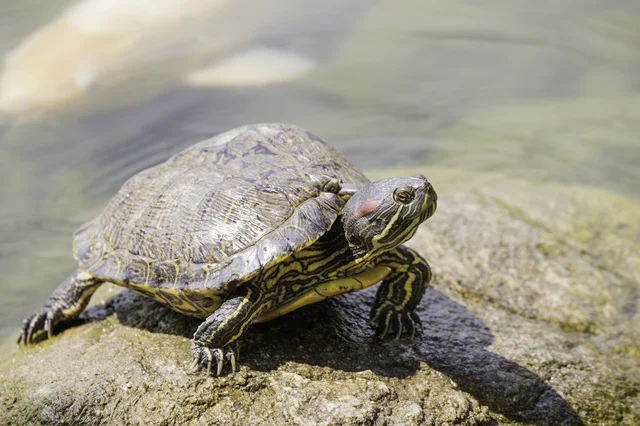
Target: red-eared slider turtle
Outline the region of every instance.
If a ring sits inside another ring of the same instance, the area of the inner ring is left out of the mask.
[[[74,235],[74,253],[80,267],[56,288],[43,307],[24,320],[19,342],[27,344],[47,335],[51,337],[54,325],[78,316],[102,282],[112,282],[159,301],[184,314],[205,319],[194,334],[192,349],[195,364],[220,373],[226,359],[235,371],[235,342],[253,322],[264,321],[326,297],[360,289],[382,281],[369,319],[382,338],[389,333],[397,337],[406,332],[413,337],[419,318],[414,312],[432,276],[427,262],[412,249],[401,246],[436,209],[437,195],[425,176],[394,177],[372,182],[333,148],[314,135],[298,127],[280,124],[260,124],[235,129],[194,145],[165,161],[130,178],[98,217],[79,228]]]

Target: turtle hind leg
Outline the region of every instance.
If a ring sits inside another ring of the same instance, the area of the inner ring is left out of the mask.
[[[86,306],[93,294],[103,282],[98,280],[82,269],[78,269],[57,287],[41,309],[34,312],[23,320],[22,328],[18,343],[27,344],[43,339],[46,332],[46,337],[51,338],[54,326],[60,323],[77,317]]]
[[[427,262],[416,251],[404,246],[400,246],[380,255],[376,262],[377,266],[388,266],[392,271],[382,282],[377,293],[368,324],[376,329],[381,339],[391,334],[397,341],[405,331],[413,340],[417,326],[423,328],[419,317],[414,311],[421,300],[431,279],[431,271]]]
[[[242,335],[257,316],[263,311],[266,306],[263,302],[262,292],[259,288],[246,284],[239,288],[211,315],[199,326],[194,335],[192,346],[192,354],[194,359],[192,371],[204,367],[209,375],[213,368],[217,377],[221,374],[224,364],[229,361],[232,371],[236,371],[236,363],[238,355],[237,339]]]

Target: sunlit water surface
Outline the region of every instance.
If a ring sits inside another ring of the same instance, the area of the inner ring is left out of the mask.
[[[283,7],[281,20],[262,32],[243,27],[242,13],[238,13],[230,50],[260,45],[277,46],[298,51],[318,62],[318,67],[298,81],[262,87],[188,88],[181,85],[170,62],[149,67],[129,69],[130,75],[108,90],[94,90],[82,100],[47,111],[18,116],[0,115],[0,338],[16,333],[22,317],[42,304],[53,288],[76,267],[71,254],[71,234],[80,224],[96,215],[127,178],[199,140],[241,124],[277,121],[301,124],[341,149],[354,163],[366,170],[421,165],[435,165],[481,171],[495,171],[526,179],[600,188],[633,197],[640,196],[640,4],[637,0],[493,1],[432,0],[352,2],[347,10],[339,2],[315,11],[313,1],[307,6],[310,16],[288,16],[288,9]],[[37,28],[53,20],[71,1],[0,1],[0,54],[6,53]],[[184,28],[190,37],[203,28]],[[169,52],[165,56],[184,60],[178,52]]]

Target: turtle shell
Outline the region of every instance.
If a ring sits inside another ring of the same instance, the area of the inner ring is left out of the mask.
[[[74,254],[81,267],[99,279],[134,288],[139,291],[163,288],[186,290],[192,293],[224,294],[294,252],[310,245],[326,232],[337,218],[345,201],[337,195],[324,190],[323,178],[336,179],[343,183],[364,184],[369,180],[339,153],[316,136],[298,127],[280,124],[261,124],[238,128],[199,143],[175,155],[164,163],[141,172],[128,180],[99,216],[78,229],[74,236]]]

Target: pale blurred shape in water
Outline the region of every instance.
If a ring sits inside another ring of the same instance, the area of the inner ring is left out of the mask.
[[[184,78],[185,83],[194,86],[256,86],[290,81],[300,77],[315,67],[315,62],[308,58],[285,51],[266,48],[256,48],[230,57],[225,60],[187,74]]]
[[[0,113],[21,114],[54,108],[97,91],[112,88],[136,74],[146,76],[137,83],[149,85],[153,81],[153,93],[171,85],[187,72],[186,80],[194,84],[225,84],[252,85],[286,81],[300,76],[312,66],[312,61],[292,54],[265,54],[242,57],[236,55],[254,41],[269,37],[301,19],[312,19],[314,15],[335,6],[335,1],[324,2],[320,5],[312,5],[310,1],[280,0],[265,2],[253,2],[245,0],[84,0],[70,7],[54,20],[31,33],[7,54],[0,80]],[[197,72],[198,67],[210,65],[211,60],[227,55],[235,55],[233,66]],[[270,73],[256,72],[267,67]]]

